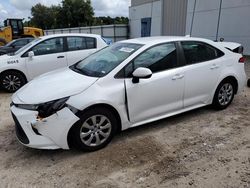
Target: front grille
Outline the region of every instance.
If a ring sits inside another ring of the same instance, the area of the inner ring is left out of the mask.
[[[27,136],[23,130],[20,124],[14,114],[12,112],[12,116],[15,123],[15,128],[17,137],[20,141],[21,142],[24,144],[29,144],[29,140]]]

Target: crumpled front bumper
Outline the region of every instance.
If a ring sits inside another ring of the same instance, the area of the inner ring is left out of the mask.
[[[37,119],[38,111],[33,111],[17,108],[16,106],[12,106],[11,109],[12,115],[15,122],[16,130],[16,134],[19,141],[24,145],[32,148],[43,149],[56,149],[60,148],[65,149],[69,149],[69,147],[67,139],[68,133],[73,124],[79,120],[79,119],[71,110],[66,107],[54,114],[46,118],[42,119]]]

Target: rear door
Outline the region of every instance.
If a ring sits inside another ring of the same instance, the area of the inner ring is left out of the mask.
[[[35,46],[33,47],[22,56],[26,58],[26,66],[29,74],[31,78],[33,78],[41,74],[57,69],[67,66],[66,55],[64,51],[63,38],[61,37],[58,37],[54,38],[48,39],[39,43]],[[33,51],[34,52],[34,56],[32,57],[28,57],[28,53],[29,51]]]
[[[199,105],[206,104],[210,101],[213,96],[214,89],[216,86],[222,66],[222,60],[224,53],[212,46],[202,42],[192,41],[182,41],[181,44],[185,56],[186,64],[183,69],[185,72],[185,81],[184,104],[185,108],[194,106]]]
[[[133,123],[141,122],[141,121],[159,117],[183,108],[184,77],[182,70],[182,68],[178,68],[178,62],[177,51],[175,43],[165,43],[153,47],[145,51],[137,57],[125,68],[125,72],[128,78],[125,79],[126,88],[127,94],[127,98],[128,108],[130,120]],[[140,67],[145,67],[150,69],[153,74],[151,78],[147,79],[140,79],[139,83],[133,83],[132,80],[131,75],[134,70]]]
[[[96,38],[90,37],[72,36],[66,38],[67,46],[67,53],[66,51],[67,61],[69,66],[85,58],[96,51],[97,45]]]

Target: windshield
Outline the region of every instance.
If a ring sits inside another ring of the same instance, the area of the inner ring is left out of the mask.
[[[121,63],[142,46],[141,44],[127,43],[116,43],[99,51],[89,56],[83,60],[72,66],[70,68],[78,72],[88,76],[95,77],[102,77],[106,75]]]
[[[5,45],[6,47],[10,47],[15,41],[16,43],[16,40],[14,40],[10,42]]]
[[[35,43],[40,40],[42,39],[40,38],[38,38],[29,43],[24,46],[14,53],[7,54],[11,56],[16,55],[20,53],[21,53],[27,49]]]

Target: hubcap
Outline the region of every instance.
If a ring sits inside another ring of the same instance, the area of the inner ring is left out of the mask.
[[[219,91],[218,98],[220,105],[224,106],[228,104],[231,100],[233,96],[233,86],[229,83],[227,83],[223,85]]]
[[[8,75],[4,77],[3,81],[3,85],[6,89],[10,91],[14,91],[20,88],[21,86],[21,82],[20,78],[14,75]]]
[[[83,123],[81,128],[80,131],[80,136],[81,140],[85,145],[90,146],[97,146],[101,144],[107,140],[111,133],[111,123],[109,119],[106,116],[102,115],[94,115],[89,118]]]

